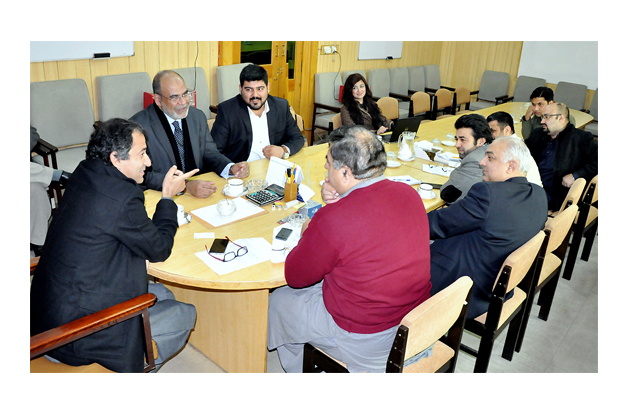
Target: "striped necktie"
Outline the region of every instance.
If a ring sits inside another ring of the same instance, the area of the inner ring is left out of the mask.
[[[179,121],[173,121],[175,140],[177,144],[178,149],[181,161],[182,169],[183,172],[186,172],[185,163],[185,159],[184,142],[183,133],[179,125]]]

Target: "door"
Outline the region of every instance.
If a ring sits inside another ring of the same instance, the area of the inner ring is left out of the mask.
[[[241,41],[240,50],[240,63],[251,62],[264,67],[268,74],[268,80],[270,84],[270,94],[291,101],[294,85],[294,69],[295,51],[296,41]]]

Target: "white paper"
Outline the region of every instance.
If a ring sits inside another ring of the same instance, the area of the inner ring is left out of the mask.
[[[414,147],[415,155],[416,158],[424,159],[430,161],[430,159],[426,152],[421,148],[420,147],[415,145]]]
[[[225,217],[219,215],[216,204],[197,209],[191,212],[193,214],[204,221],[215,227],[221,226],[265,211],[263,209],[240,197],[230,200],[230,201],[234,203],[236,207],[236,211],[231,216]]]
[[[301,183],[298,186],[298,190],[300,195],[304,201],[305,202],[306,202],[312,198],[315,194],[315,192],[309,187]]]
[[[434,161],[442,164],[446,164],[452,166],[453,166],[461,161],[459,155],[451,152],[443,152],[436,154]]]
[[[219,275],[223,275],[270,260],[272,253],[272,245],[263,238],[247,238],[233,241],[238,245],[247,247],[248,251],[245,255],[236,257],[233,261],[224,262],[210,256],[206,250],[194,254],[215,272]],[[225,252],[236,252],[239,248],[230,241]],[[224,256],[221,254],[212,254],[218,257]]]
[[[194,233],[194,239],[208,239],[215,238],[215,236],[214,232],[208,232],[206,233]]]
[[[451,173],[454,169],[450,167],[441,166],[437,166],[428,164],[424,164],[423,167],[423,171],[425,172],[443,176],[449,177]]]
[[[295,180],[297,183],[301,183],[303,179],[302,167],[287,160],[281,159],[272,156],[270,161],[265,180],[267,181],[268,185],[277,184],[283,188],[286,180],[286,176],[285,174],[288,167],[292,169],[296,167],[297,169],[295,173]]]
[[[286,258],[288,254],[298,243],[301,236],[301,227],[296,228],[292,228],[289,223],[286,223],[274,228],[273,233],[272,252],[271,263],[278,263],[285,262]],[[287,228],[293,230],[288,239],[284,241],[276,239],[276,236],[282,228]]]
[[[409,175],[402,175],[404,176],[399,176],[387,177],[388,179],[396,182],[405,183],[409,185],[416,185],[422,183],[420,180],[416,179]]]
[[[432,151],[433,145],[430,141],[426,140],[422,140],[417,143],[414,143],[420,148],[427,151]]]

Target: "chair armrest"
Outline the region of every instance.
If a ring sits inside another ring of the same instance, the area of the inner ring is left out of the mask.
[[[495,98],[495,104],[497,105],[501,102],[505,102],[504,99],[507,99],[509,97],[508,94],[496,97]]]
[[[455,91],[455,88],[447,86],[445,86],[441,85],[441,88],[447,89],[451,91]]]
[[[325,109],[330,110],[336,112],[340,112],[340,107],[332,106],[315,102],[313,105],[316,113],[316,109],[320,108],[321,109]]]
[[[89,335],[138,315],[156,302],[156,296],[151,293],[147,293],[140,296],[68,323],[62,326],[55,328],[49,330],[31,337],[30,342],[30,360],[56,348]]]
[[[497,101],[496,104],[498,105],[500,103],[504,103],[512,101],[514,98],[514,96],[508,96],[504,97],[501,101],[502,102]]]
[[[391,97],[396,98],[403,101],[410,101],[411,99],[411,97],[406,95],[390,92],[389,95]]]
[[[35,146],[32,151],[38,155],[44,157],[48,155],[58,151],[58,148],[50,143],[40,138]]]
[[[34,273],[34,271],[36,268],[40,259],[39,255],[38,257],[30,258],[30,275],[32,276]]]

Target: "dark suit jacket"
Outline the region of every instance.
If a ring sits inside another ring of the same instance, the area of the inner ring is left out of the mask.
[[[148,189],[162,190],[162,183],[165,175],[170,168],[177,163],[175,154],[165,128],[162,123],[157,113],[161,111],[154,103],[147,108],[132,116],[132,120],[142,125],[147,131],[146,140],[148,151],[152,164],[151,170],[146,171],[144,184]],[[210,134],[205,114],[191,105],[186,119],[191,146],[196,167],[200,169],[199,174],[215,171],[218,175],[231,161],[219,152]]]
[[[248,108],[242,97],[238,95],[219,104],[216,118],[211,133],[219,151],[234,162],[247,161],[252,145],[252,130]],[[277,146],[286,145],[289,149],[291,154],[295,154],[303,147],[305,140],[289,110],[289,105],[287,100],[268,95],[269,111],[267,115],[267,120],[270,143]]]
[[[430,246],[432,295],[440,291],[462,276],[467,275],[472,278],[474,283],[467,318],[474,318],[487,311],[494,283],[503,262],[507,256],[534,236],[543,228],[547,219],[547,201],[545,191],[539,186],[528,182],[525,177],[515,177],[502,182],[480,182],[473,185],[465,197],[447,208],[429,212],[430,238],[435,240]]]
[[[554,210],[559,210],[570,189],[562,185],[562,178],[569,174],[574,174],[575,178],[584,177],[589,183],[598,173],[598,145],[590,132],[575,128],[570,122],[565,129],[559,133],[555,139],[555,159],[553,169],[553,175],[550,208]],[[536,128],[525,141],[525,142],[533,157],[537,162],[551,138],[542,128]]]
[[[41,258],[32,281],[30,303],[31,335],[37,334],[143,294],[147,292],[146,260],[157,262],[166,260],[170,255],[178,225],[176,215],[177,208],[173,200],[160,200],[151,221],[144,208],[144,195],[134,180],[127,178],[113,166],[106,166],[101,159],[88,159],[81,162],[70,178],[62,201],[49,228]],[[97,362],[111,370],[123,372],[143,372],[143,330],[140,317],[136,317],[49,352],[51,356],[69,365],[82,365]]]

